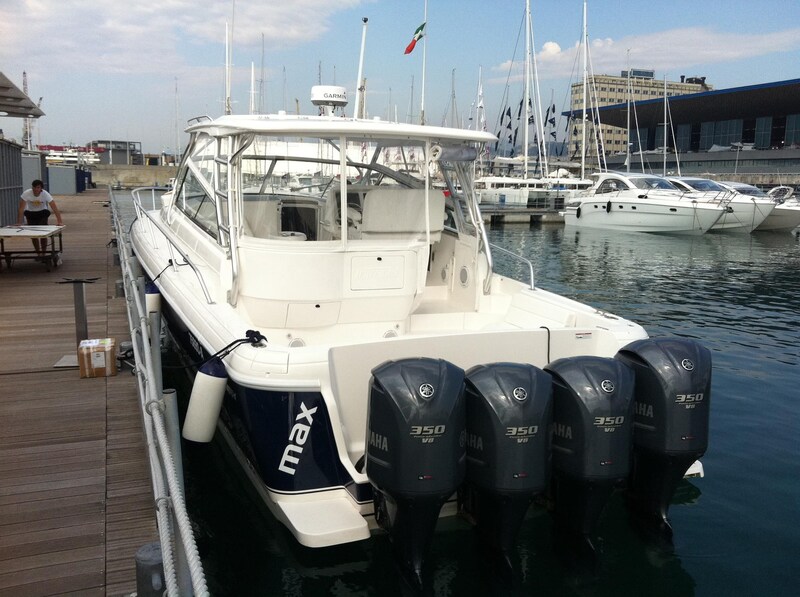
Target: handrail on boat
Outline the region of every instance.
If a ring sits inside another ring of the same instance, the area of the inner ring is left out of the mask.
[[[185,557],[193,593],[198,596],[208,596],[209,592],[195,540],[175,462],[174,454],[166,429],[163,394],[161,390],[160,372],[156,371],[151,352],[151,327],[158,318],[153,319],[148,316],[144,304],[143,292],[134,276],[130,262],[133,258],[130,243],[116,208],[115,200],[112,193],[111,199],[112,219],[117,238],[129,324],[136,366],[134,372],[137,376],[138,390],[149,457],[152,487],[155,502],[167,595],[171,597],[184,593],[189,588],[181,586],[186,579],[179,579],[176,567],[176,555],[173,550],[176,527]]]
[[[498,251],[508,255],[528,265],[529,271],[529,286],[531,290],[535,290],[534,277],[534,270],[532,262],[518,254],[491,243],[490,244],[492,251]]]
[[[157,228],[162,233],[169,244],[171,249],[178,253],[195,274],[208,304],[215,304],[198,268],[191,260],[187,254],[182,250],[170,239],[169,232],[150,212],[142,208],[141,203],[140,194],[146,191],[151,191],[154,197],[156,190],[160,190],[160,187],[141,187],[132,190],[132,195],[137,214],[137,217],[145,216],[151,224]],[[173,263],[173,267],[177,270],[177,264]]]

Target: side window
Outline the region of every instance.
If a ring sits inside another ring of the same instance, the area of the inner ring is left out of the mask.
[[[457,232],[457,226],[455,217],[454,208],[448,204],[446,204],[445,209],[444,229],[454,232]]]
[[[180,194],[180,200],[177,205],[180,209],[204,231],[216,239],[218,234],[218,227],[216,209],[213,198],[209,196],[192,171],[188,170],[184,179]]]
[[[606,180],[601,184],[595,194],[601,194],[613,192],[618,190],[618,185],[617,181],[611,180]]]

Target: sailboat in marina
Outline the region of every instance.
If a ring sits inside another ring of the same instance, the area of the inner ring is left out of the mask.
[[[511,106],[503,111],[499,124],[501,131],[498,135],[511,146],[512,156],[495,156],[493,160],[494,170],[506,171],[502,175],[490,174],[478,177],[475,182],[480,203],[513,207],[528,207],[556,209],[562,208],[566,200],[589,188],[592,183],[583,177],[583,164],[580,178],[573,177],[564,168],[556,168],[551,173],[548,162],[547,139],[545,132],[545,124],[555,117],[555,106],[551,101],[543,115],[538,79],[538,71],[533,46],[533,35],[530,0],[526,0],[525,11],[525,52],[523,82],[523,95],[517,111],[517,128],[514,130]],[[540,176],[531,176],[530,133],[531,123],[535,126],[534,142],[537,148],[536,170]],[[521,155],[513,155],[520,126],[523,134]],[[499,149],[499,143],[495,143],[495,150]]]

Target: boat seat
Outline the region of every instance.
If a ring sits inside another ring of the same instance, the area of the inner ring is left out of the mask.
[[[269,200],[263,195],[245,196],[243,203],[243,231],[246,235],[258,238],[275,238],[281,235],[278,224],[280,207],[278,201],[274,200]]]
[[[361,239],[375,239],[424,240],[426,234],[425,193],[424,189],[387,188],[379,188],[368,191],[364,196],[360,231]],[[445,198],[442,192],[432,189],[429,194],[429,209],[431,244],[440,240],[445,218]]]

